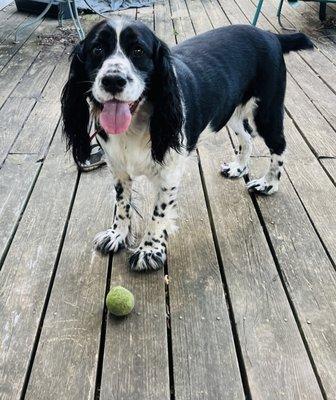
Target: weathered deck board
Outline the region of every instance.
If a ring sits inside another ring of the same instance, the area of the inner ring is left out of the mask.
[[[300,53],[301,58],[306,62],[307,67],[312,69],[315,73],[335,91],[336,91],[336,83],[334,78],[332,77],[336,75],[336,66],[320,51],[317,50],[313,51],[309,51]],[[272,0],[265,3],[265,5],[262,10],[264,15],[277,31],[282,32],[275,17],[279,1],[275,0]],[[311,36],[310,33],[313,30],[308,30],[306,19],[301,15],[297,14],[294,8],[294,12],[288,12],[286,15],[293,20],[295,26],[300,20],[301,22],[300,27],[303,32],[307,31],[307,35]],[[315,41],[312,36],[312,39],[316,46],[319,47],[319,42]],[[249,0],[255,5],[256,1],[254,0]],[[318,21],[318,13],[315,16]],[[306,11],[310,7],[305,7]]]
[[[1,0],[0,5],[0,10],[3,10],[7,8],[7,7],[11,7],[12,0]]]
[[[336,135],[334,129],[326,119],[318,112],[316,108],[310,100],[308,96],[301,91],[297,90],[298,86],[290,75],[287,78],[287,91],[285,104],[287,111],[291,118],[295,120],[296,125],[299,127],[302,134],[307,140],[315,154],[319,157],[323,156],[332,157],[336,155]]]
[[[167,338],[167,330],[165,294],[165,285],[163,272],[143,274],[129,272],[128,264],[129,252],[124,252],[113,257],[111,282],[111,286],[121,285],[131,290],[135,297],[135,311],[125,319],[119,319],[108,316],[107,323],[102,379],[100,394],[101,400],[120,399],[135,400],[139,399],[148,400],[170,400],[170,390]],[[142,189],[148,185],[141,186]]]
[[[334,261],[336,260],[336,244],[335,240],[336,234],[336,213],[334,212],[336,205],[336,188],[328,177],[319,163],[305,144],[303,138],[297,132],[292,122],[286,118],[285,125],[286,135],[289,149],[292,149],[288,153],[288,161],[286,169],[292,182],[320,237]],[[300,157],[297,156],[299,148],[300,153]]]
[[[179,0],[170,0],[171,13],[171,17],[173,22],[177,38],[179,42],[188,38],[194,35],[193,26],[189,17],[189,14],[184,2],[180,2]]]
[[[166,400],[170,399],[170,387],[168,354],[167,331],[166,299],[165,290],[164,271],[145,275],[130,272],[128,266],[129,252],[113,256],[112,264],[111,287],[120,284],[130,289],[134,295],[136,303],[135,312],[126,319],[121,321],[115,318],[108,317],[107,322],[101,388],[100,392],[101,400],[105,399],[154,400],[159,399]],[[139,197],[136,193],[141,193],[142,204],[137,205],[145,219],[150,218],[154,196],[148,182],[144,179],[136,182],[133,197]],[[137,19],[147,23],[153,30],[154,24],[153,7],[137,10]],[[141,220],[140,236],[143,232],[147,221]],[[127,14],[132,17],[132,10]]]
[[[33,110],[32,110],[11,150],[14,153],[34,153],[38,155],[38,159],[43,158],[46,154],[48,147],[56,126],[59,120],[61,111],[60,98],[61,91],[68,74],[69,64],[67,58],[63,57],[53,71]]]
[[[210,224],[208,219],[198,166],[196,158],[188,164],[186,176],[184,177],[179,199],[180,228],[177,234],[185,239],[181,241],[178,236],[172,239],[169,248],[168,266],[170,281],[169,288],[172,348],[175,399],[187,400],[207,398],[215,400],[230,399],[241,399],[245,398],[239,370],[236,352],[219,269]],[[175,39],[168,6],[159,1],[155,6],[155,24],[157,32],[169,45],[174,45]],[[198,204],[197,210],[192,206]],[[196,233],[190,236],[191,231]],[[219,337],[217,331],[221,332]]]
[[[107,271],[107,260],[92,252],[92,239],[94,235],[108,224],[113,211],[113,206],[109,195],[110,189],[106,182],[106,170],[101,170],[81,176],[66,235],[65,240],[51,292],[40,338],[26,394],[25,399],[77,399],[93,399],[95,392],[95,383],[100,337],[100,332],[104,300]],[[88,187],[94,187],[95,196],[88,198],[87,191]]]
[[[335,68],[336,45],[314,31],[313,38],[320,51],[289,57],[286,128],[288,143],[288,161],[280,192],[271,198],[257,198],[258,217],[253,203],[241,182],[227,182],[218,176],[217,171],[224,146],[220,135],[211,145],[200,150],[225,276],[221,276],[222,261],[218,264],[197,164],[191,164],[181,192],[179,232],[170,240],[168,270],[170,276],[169,297],[171,330],[166,324],[166,299],[164,273],[141,275],[129,273],[126,252],[112,259],[111,285],[121,284],[130,288],[136,295],[136,311],[124,320],[106,319],[103,305],[109,274],[107,260],[97,255],[91,257],[91,236],[109,225],[113,214],[112,188],[107,171],[82,175],[63,246],[62,232],[67,228],[67,216],[77,176],[74,165],[69,171],[63,161],[64,144],[56,136],[50,152],[49,144],[59,119],[59,95],[67,70],[66,50],[61,56],[60,47],[42,49],[36,40],[38,34],[47,34],[55,30],[56,22],[44,21],[33,34],[25,33],[21,44],[11,45],[9,36],[16,23],[26,17],[17,13],[13,4],[0,11],[0,114],[1,120],[0,152],[4,157],[11,151],[1,170],[0,190],[1,248],[3,252],[17,229],[0,274],[0,312],[4,319],[0,358],[0,398],[19,398],[26,374],[31,374],[26,397],[33,400],[85,398],[127,400],[175,400],[238,398],[266,399],[288,398],[321,399],[316,374],[328,400],[335,397],[335,286],[336,231],[335,202],[336,162],[336,154],[335,117],[335,83],[332,79]],[[185,0],[158,1],[153,6],[137,10],[138,17],[153,27],[153,16],[156,32],[170,44],[214,27],[232,23],[246,23],[254,13],[256,0]],[[305,29],[317,15],[313,3],[296,10],[285,9],[286,19]],[[263,3],[267,20],[261,15],[260,26],[270,30],[278,29],[274,11],[277,0]],[[50,68],[44,61],[46,53],[60,61]],[[86,16],[82,18],[86,28],[99,17]],[[257,168],[266,162],[265,158],[253,161]],[[258,143],[256,154],[267,154]],[[269,246],[273,246],[277,269],[271,255]],[[40,162],[47,153],[47,157],[39,174]],[[88,187],[95,187],[88,199]],[[29,199],[21,220],[20,214]]]
[[[296,310],[297,316],[308,345],[318,373],[328,398],[336,398],[336,382],[334,373],[336,348],[336,305],[329,300],[336,297],[336,273],[299,199],[286,174],[283,175],[281,183],[281,190],[277,195],[270,198],[256,197],[267,229],[290,297]],[[251,167],[254,171],[260,160],[255,160]]]
[[[301,2],[301,7],[297,8],[287,7],[289,6],[283,8],[283,14],[284,22],[288,21],[286,25],[307,33],[314,42],[318,49],[323,54],[335,65],[336,49],[331,35],[329,34],[327,29],[321,29],[321,23],[319,19],[318,12],[319,5],[317,3],[317,10],[314,6],[315,2],[307,2],[305,3]]]
[[[14,1],[9,4],[5,4],[6,2],[6,0],[0,5],[0,20],[3,21],[4,21],[11,17],[13,14],[18,13]],[[1,27],[0,29],[1,31]]]
[[[1,133],[0,138],[0,166],[2,165],[6,158],[14,141],[19,133],[23,126],[25,121],[29,115],[35,104],[35,99],[29,98],[16,98],[12,97],[7,100],[4,105],[0,110],[0,129]]]
[[[181,188],[179,212],[181,216],[178,236],[172,238],[170,243],[168,263],[170,282],[169,286],[170,306],[173,352],[173,362],[175,393],[175,397],[182,400],[205,399],[219,400],[244,399],[245,395],[243,390],[226,302],[210,226],[207,213],[196,159],[190,162]]]
[[[12,39],[13,42],[14,38],[14,33],[18,26],[29,18],[29,15],[23,13],[13,12],[12,14],[2,13],[0,13],[0,43],[1,45],[4,41]]]
[[[15,154],[7,157],[6,161],[1,170],[0,179],[0,230],[1,234],[0,239],[0,268],[6,250],[15,230],[22,211],[26,202],[27,197],[33,185],[36,176],[40,168],[41,164],[36,162],[36,157],[31,155],[19,155]]]
[[[217,135],[210,150],[200,147],[200,153],[202,166],[223,264],[243,355],[252,397],[259,399],[270,398],[268,394],[272,393],[272,399],[323,399],[290,308],[256,212],[242,181],[238,182],[224,180],[217,172],[223,156],[227,152],[222,150],[223,146],[229,149],[229,140],[224,140],[223,135]]]
[[[1,72],[10,61],[18,52],[24,46],[30,43],[29,41],[33,38],[37,41],[38,29],[44,21],[40,21],[36,23],[32,29],[28,29],[23,31],[19,40],[18,43],[13,43],[12,37],[8,37],[0,46],[0,70]]]
[[[336,159],[321,159],[320,161],[325,168],[326,168],[333,180],[334,184],[336,183]]]
[[[38,58],[39,54],[42,49],[42,47],[36,40],[35,34],[28,39],[27,44],[20,49],[10,60],[0,72],[0,108],[2,106],[8,97],[25,75],[27,85],[27,79],[30,73],[26,74],[34,62],[36,60],[40,59],[40,62],[46,63],[48,55],[52,55],[52,51],[48,53],[48,50]],[[36,30],[40,34],[51,33],[56,29],[56,25],[53,20],[47,24],[43,24]],[[46,68],[55,67],[50,63]],[[31,71],[35,71],[33,67]]]
[[[0,310],[2,327],[0,361],[0,398],[5,399],[12,399],[20,397],[27,369],[33,352],[34,344],[44,304],[54,267],[77,175],[76,169],[64,162],[64,148],[59,136],[57,136],[44,165],[2,268],[0,276]]]

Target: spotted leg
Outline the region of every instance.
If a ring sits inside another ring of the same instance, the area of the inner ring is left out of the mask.
[[[132,244],[131,221],[131,201],[132,181],[128,176],[124,176],[122,180],[120,177],[115,180],[116,202],[116,206],[113,224],[111,228],[105,231],[98,233],[94,239],[94,248],[100,251],[104,254],[111,252],[115,253],[121,249]]]
[[[269,168],[266,174],[261,178],[252,180],[247,183],[247,187],[249,191],[256,192],[261,194],[270,195],[278,191],[279,183],[283,170],[284,159],[283,153],[279,155],[275,154],[271,155],[271,160]]]
[[[158,190],[157,198],[151,219],[144,236],[140,244],[130,259],[130,268],[137,271],[152,270],[157,270],[164,266],[167,256],[167,244],[168,236],[176,230],[175,222],[177,217],[176,207],[177,191],[177,187],[178,183],[170,181],[162,183]]]
[[[264,139],[265,143],[269,150],[271,155],[271,161],[267,172],[263,177],[249,181],[247,185],[248,190],[261,194],[270,195],[275,192],[278,191],[280,178],[283,171],[284,158],[284,154],[286,147],[286,141],[284,136],[283,115],[284,115],[283,102],[284,90],[270,103],[261,100],[255,113],[254,120],[257,132]]]
[[[248,165],[252,150],[252,145],[251,128],[249,125],[247,120],[239,120],[241,121],[236,121],[232,128],[233,128],[238,139],[239,145],[238,150],[236,150],[236,160],[232,162],[228,163],[222,163],[220,172],[222,176],[229,178],[240,178],[248,173]]]

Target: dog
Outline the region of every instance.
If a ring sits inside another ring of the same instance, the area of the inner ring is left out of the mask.
[[[119,18],[99,22],[73,50],[69,77],[63,89],[61,98],[64,133],[76,161],[83,162],[88,158],[90,149],[89,125],[92,118],[98,126],[97,140],[105,152],[108,165],[113,177],[116,194],[116,205],[113,227],[95,236],[94,247],[103,253],[113,252],[130,245],[132,209],[131,204],[132,182],[137,176],[144,175],[153,183],[157,194],[156,202],[144,236],[130,259],[130,267],[136,271],[157,270],[166,263],[168,238],[176,229],[176,205],[178,189],[187,158],[195,150],[200,135],[207,127],[216,133],[226,125],[236,133],[239,143],[239,149],[234,162],[222,164],[220,172],[224,177],[238,178],[247,174],[252,145],[252,138],[258,134],[263,138],[271,154],[269,169],[263,177],[246,183],[250,191],[269,195],[277,191],[283,167],[286,144],[283,129],[286,68],[283,55],[289,52],[313,48],[312,41],[302,33],[279,35],[247,25],[237,25],[215,29],[187,40],[171,49],[142,23]]]

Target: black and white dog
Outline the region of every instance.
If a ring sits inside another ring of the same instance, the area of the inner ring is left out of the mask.
[[[90,149],[89,123],[91,115],[101,128],[97,139],[104,150],[114,181],[116,192],[116,210],[113,227],[97,235],[94,241],[95,248],[105,253],[117,251],[129,243],[131,235],[131,203],[132,181],[137,176],[145,174],[156,187],[157,199],[145,235],[129,261],[133,270],[159,269],[165,264],[168,237],[175,229],[177,193],[186,158],[196,148],[199,136],[208,127],[216,132],[227,124],[237,135],[240,145],[236,160],[221,166],[221,172],[225,177],[237,178],[247,174],[252,137],[258,134],[263,138],[272,155],[268,172],[262,178],[248,182],[247,187],[259,193],[270,194],[278,190],[279,181],[283,167],[283,154],[286,146],[283,129],[286,70],[283,53],[313,48],[312,42],[303,34],[278,35],[246,25],[239,25],[216,29],[188,40],[170,49],[147,27],[142,23],[120,19],[101,22],[92,29],[84,40],[76,46],[73,52],[69,78],[62,92],[62,110],[65,134],[75,159],[82,162],[87,159]]]

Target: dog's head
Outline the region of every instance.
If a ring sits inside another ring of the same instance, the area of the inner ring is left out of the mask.
[[[180,148],[180,138],[183,121],[183,114],[180,94],[174,70],[170,51],[166,44],[156,37],[152,31],[143,24],[117,18],[107,21],[100,22],[90,31],[85,39],[76,46],[72,53],[72,59],[69,76],[62,93],[62,111],[65,135],[77,161],[84,162],[89,155],[90,143],[88,128],[90,119],[90,113],[87,99],[90,99],[102,127],[107,134],[116,135],[126,132],[131,123],[133,115],[136,111],[140,101],[144,98],[151,102],[153,111],[150,120],[150,135],[153,160],[163,162],[166,151],[170,148],[177,150]]]

